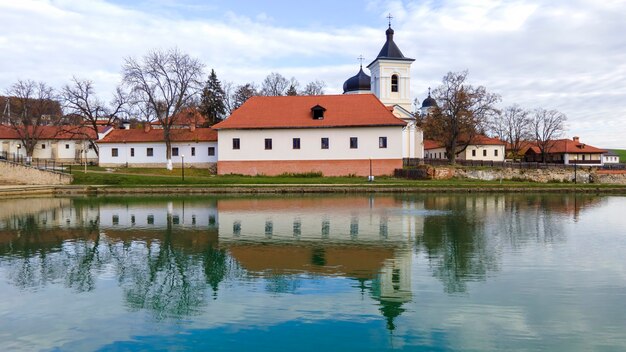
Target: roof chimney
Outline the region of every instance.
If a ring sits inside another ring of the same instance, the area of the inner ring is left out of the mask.
[[[196,126],[195,123],[191,123],[189,126],[190,131],[192,132],[196,130]]]
[[[574,136],[573,139],[574,142],[578,143],[579,141],[579,137],[578,136]]]
[[[146,133],[150,131],[151,129],[150,123],[149,122],[145,122],[144,125],[144,132],[146,132]]]

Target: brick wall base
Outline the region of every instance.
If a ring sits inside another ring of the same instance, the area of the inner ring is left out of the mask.
[[[287,173],[293,174],[313,172],[320,172],[325,176],[346,176],[350,175],[363,176],[368,176],[370,172],[370,159],[363,160],[289,160],[267,161],[218,161],[217,170],[219,175],[235,174],[250,175],[260,175],[275,176]],[[396,168],[402,168],[403,164],[402,159],[371,159],[372,173],[375,176],[392,175]]]

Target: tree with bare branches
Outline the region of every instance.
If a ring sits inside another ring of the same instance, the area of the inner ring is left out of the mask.
[[[308,83],[305,87],[300,94],[303,95],[323,95],[324,93],[324,88],[326,87],[326,83],[323,81],[319,80],[315,80]]]
[[[130,88],[133,102],[142,112],[147,122],[157,120],[162,126],[166,149],[167,169],[172,171],[171,148],[171,130],[175,122],[172,117],[179,113],[182,109],[192,104],[202,89],[203,65],[200,61],[185,54],[176,49],[172,49],[165,51],[155,50],[150,52],[139,61],[133,58],[127,58],[123,66],[123,83]]]
[[[100,124],[111,125],[126,112],[125,108],[128,101],[128,96],[118,86],[111,102],[107,104],[100,99],[96,94],[92,81],[73,77],[71,82],[63,87],[61,91],[60,97],[63,104],[68,113],[80,116],[80,120],[78,124],[79,128],[72,127],[65,133],[75,134],[82,139],[87,140],[93,150],[99,155],[99,151],[97,143],[98,135],[98,128]]]
[[[533,116],[531,124],[532,132],[535,142],[541,153],[541,158],[544,163],[548,162],[546,156],[550,151],[554,144],[555,140],[561,137],[565,130],[565,123],[567,119],[566,115],[556,110],[549,110],[541,108],[535,110]]]
[[[445,146],[449,162],[455,163],[457,154],[461,153],[474,142],[475,138],[485,130],[489,119],[499,111],[494,106],[500,99],[500,95],[489,93],[484,86],[475,87],[467,83],[468,70],[461,72],[450,72],[443,77],[442,85],[436,88],[432,93],[433,98],[437,101],[438,106],[434,108],[433,113],[423,118],[422,125],[425,137],[436,140]]]
[[[532,140],[534,136],[531,131],[532,121],[529,111],[520,107],[518,104],[506,107],[501,113],[494,115],[490,125],[491,131],[502,140],[506,141],[511,152],[509,156],[514,159],[519,158],[520,157],[519,153],[525,141]]]
[[[288,89],[290,85],[290,81],[280,74],[275,72],[271,72],[264,80],[261,85],[261,89],[260,94],[266,96],[281,96],[286,95]]]
[[[4,114],[4,118],[8,123],[8,127],[16,133],[27,156],[27,161],[31,160],[36,146],[41,139],[55,137],[46,133],[46,126],[51,125],[57,125],[60,120],[60,105],[55,96],[53,88],[42,82],[36,82],[32,80],[19,80],[6,91],[8,100]],[[58,115],[50,114],[58,111]]]

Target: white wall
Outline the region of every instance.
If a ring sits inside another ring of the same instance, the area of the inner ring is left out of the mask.
[[[602,156],[603,160],[603,163],[606,164],[613,164],[618,163],[620,162],[619,157],[620,156],[612,156],[604,155]]]
[[[166,148],[164,142],[152,142],[148,143],[99,143],[100,157],[99,163],[102,165],[120,165],[128,163],[129,166],[136,165],[166,163]],[[172,148],[179,147],[179,156],[172,156],[172,161],[174,165],[181,164],[183,154],[185,164],[206,163],[216,163],[217,159],[218,149],[217,142],[186,142],[182,143],[172,143]],[[216,148],[214,156],[208,156],[208,147],[212,147]],[[118,148],[118,157],[112,157],[112,148]],[[147,154],[147,148],[153,148],[153,156],[148,158]],[[191,149],[195,147],[195,156],[192,156]],[[134,148],[134,157],[131,156],[131,148]]]
[[[337,128],[286,129],[232,130],[218,130],[219,161],[250,160],[343,160],[366,159],[402,159],[402,125],[393,127],[371,127]],[[321,137],[329,137],[329,149],[321,149]],[[358,149],[350,149],[350,137],[358,137]],[[301,149],[297,150],[292,148],[292,138],[300,138]],[[240,138],[241,146],[239,150],[233,150],[232,138]],[[379,137],[387,137],[387,148],[379,148]],[[265,138],[272,138],[272,150],[265,150]]]
[[[505,145],[469,145],[464,152],[459,155],[460,159],[466,160],[487,161],[503,162],[505,159]],[[475,152],[475,156],[471,155],[474,150]],[[486,150],[486,156],[483,154]],[[497,150],[497,155],[494,154]]]

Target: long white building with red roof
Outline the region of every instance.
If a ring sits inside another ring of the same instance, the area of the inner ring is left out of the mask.
[[[98,142],[100,155],[100,166],[111,167],[125,166],[138,167],[166,167],[166,147],[163,135],[163,129],[152,129],[149,123],[142,129],[117,129],[110,132]],[[184,157],[185,166],[202,167],[215,167],[217,160],[217,132],[210,128],[196,128],[192,124],[189,128],[171,129],[172,153],[172,162],[176,165],[181,165]]]
[[[219,153],[218,174],[271,175],[294,173],[320,172],[325,176],[354,175],[389,175],[396,168],[402,168],[402,135],[406,122],[396,117],[381,101],[371,94],[349,95],[291,96],[269,97],[252,97],[227,119],[212,127],[219,133],[218,147]]]

